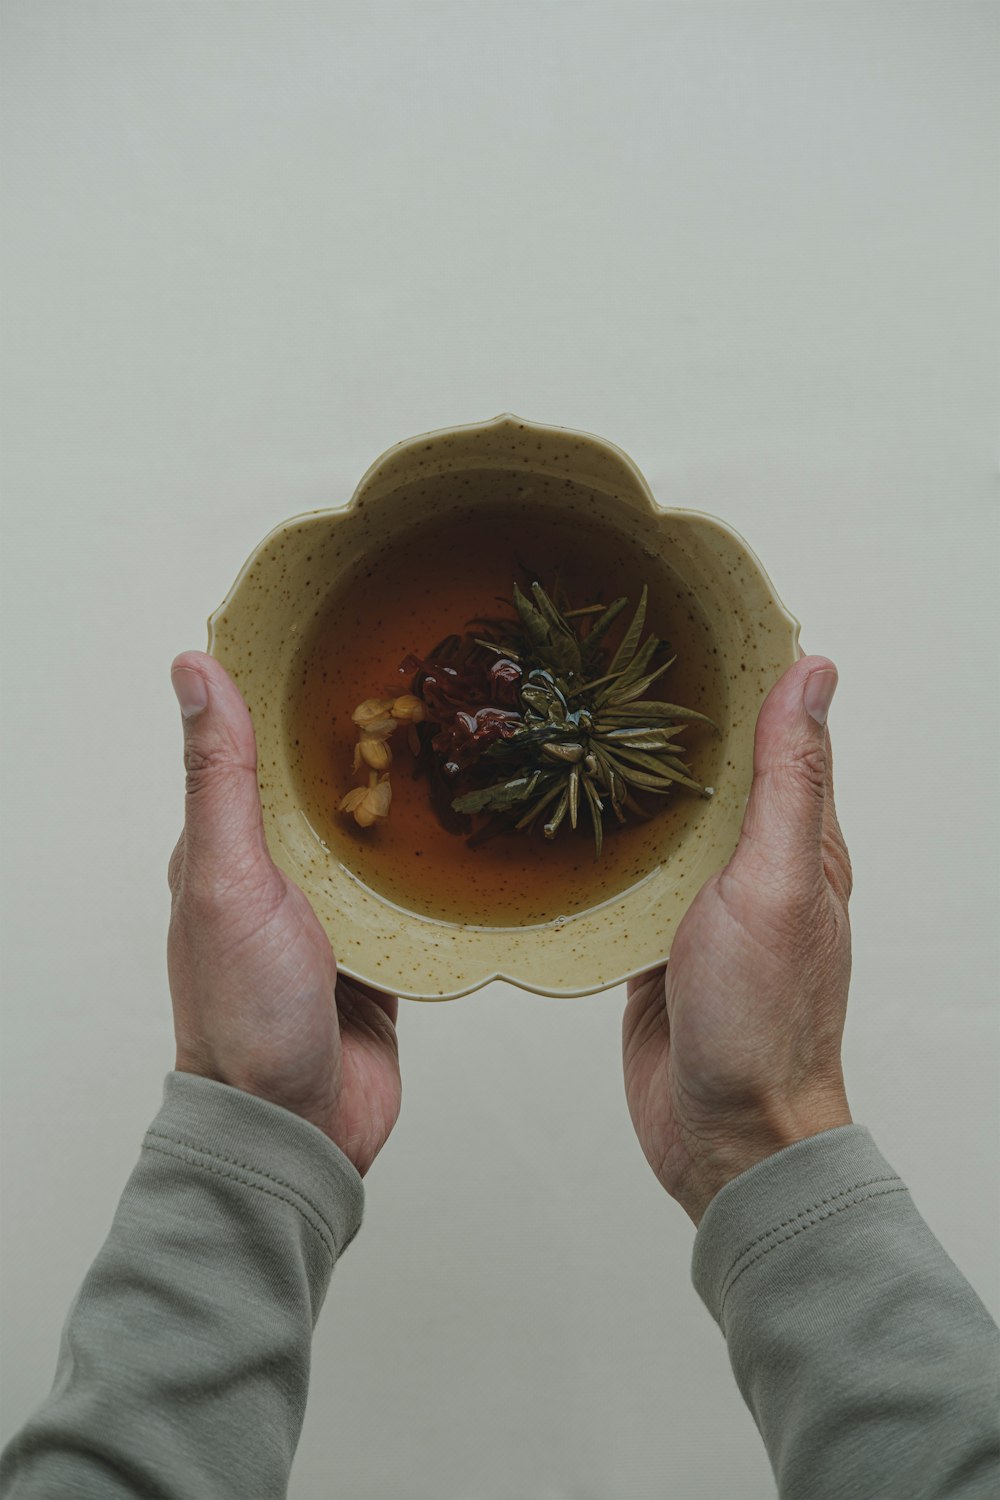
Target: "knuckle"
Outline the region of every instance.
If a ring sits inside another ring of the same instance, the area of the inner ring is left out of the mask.
[[[775,878],[772,889],[775,910],[785,927],[798,936],[812,931],[824,906],[822,880],[814,861],[810,861],[808,867],[787,869]]]
[[[788,768],[804,786],[819,795],[824,794],[829,774],[829,754],[824,746],[809,746],[798,751],[788,762]]]
[[[184,886],[184,905],[193,912],[206,914],[221,907],[224,903],[227,883],[190,867],[185,873]]]
[[[214,869],[190,869],[185,872],[184,887],[184,906],[198,922],[208,923],[252,913],[255,921],[263,924],[275,913],[283,898],[284,890],[283,883],[275,870],[262,871],[256,867],[234,866],[221,871]]]
[[[228,882],[201,876],[189,872],[185,873],[181,897],[177,904],[177,916],[196,930],[210,930],[217,927],[233,909],[233,895]]]
[[[779,857],[770,857],[752,848],[721,873],[717,889],[724,906],[738,925],[752,929],[761,925],[780,940],[800,941],[802,935],[812,929],[823,906],[822,883],[815,860],[793,850],[787,851]]]
[[[204,745],[192,740],[184,746],[184,764],[186,775],[187,791],[195,795],[207,784],[216,779],[228,769],[229,758],[225,751],[218,746]]]

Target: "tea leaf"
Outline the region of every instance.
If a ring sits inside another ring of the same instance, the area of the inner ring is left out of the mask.
[[[605,606],[601,604],[597,604],[573,609],[569,608],[561,609],[564,619],[568,620],[605,612]]]
[[[623,719],[634,716],[638,718],[654,718],[662,720],[695,721],[705,723],[716,729],[715,723],[704,714],[669,703],[647,700],[611,706],[601,711],[601,723],[612,717]]]
[[[488,746],[482,758],[490,760],[522,760],[530,758],[546,743],[560,740],[560,735],[555,727],[547,719],[521,728],[508,738],[496,740]],[[576,735],[576,729],[568,727],[563,736],[570,738]]]
[[[531,796],[543,774],[536,770],[529,775],[496,784],[487,788],[467,793],[453,800],[451,805],[456,812],[473,813],[488,809],[496,811],[506,810]]]
[[[598,710],[597,717],[600,727],[610,724],[641,724],[644,720],[661,724],[668,717],[656,711],[656,706],[645,702],[639,702],[626,705],[605,705]]]
[[[682,734],[686,726],[682,724],[672,724],[657,715],[636,717],[616,714],[612,711],[602,709],[592,731],[596,734],[603,734],[616,730],[636,732],[644,732],[661,729],[672,734]]]
[[[582,779],[585,795],[591,815],[593,825],[595,842],[595,859],[599,858],[602,850],[603,834],[602,804],[589,776],[584,775]]]
[[[628,666],[617,679],[614,689],[609,690],[609,695],[617,697],[619,692],[640,678],[647,669],[652,658],[661,645],[656,637],[650,636],[636,652]]]
[[[632,621],[609,666],[609,673],[614,673],[626,668],[634,654],[640,638],[645,619],[648,596],[648,588],[644,583],[639,603]]]
[[[516,661],[520,660],[519,655],[512,647],[483,638],[474,637],[475,643],[495,653],[500,657]]]
[[[547,646],[549,639],[549,630],[545,620],[536,608],[523,596],[515,581],[513,597],[515,608],[531,644],[537,649]]]
[[[550,652],[560,672],[578,675],[581,667],[580,648],[577,636],[547,595],[539,582],[534,582],[532,588],[539,611],[547,623],[550,633]]]
[[[594,689],[608,683],[618,680],[623,674],[622,672],[614,672],[593,681],[581,684],[576,686],[570,690],[568,697],[575,697],[585,692],[592,693]]]
[[[677,658],[673,657],[656,670],[628,687],[618,696],[614,696],[612,701],[618,704],[626,704],[642,695],[655,680],[672,665]]]
[[[639,703],[617,703],[612,710],[615,717],[660,718],[668,723],[672,720],[678,720],[678,727],[684,727],[685,723],[711,724],[712,729],[718,730],[718,724],[706,714],[699,714],[692,708],[682,708],[676,703],[658,703],[653,699],[645,699]]]
[[[544,824],[543,831],[545,838],[552,839],[557,831],[566,814],[568,806],[568,790],[564,789],[550,819]]]
[[[549,590],[525,567],[529,596],[513,584],[514,619],[481,617],[466,624],[490,628],[491,637],[452,636],[440,647],[450,678],[445,691],[427,672],[413,683],[417,695],[427,686],[427,733],[416,762],[427,759],[434,805],[442,819],[486,813],[490,822],[472,837],[476,843],[508,829],[527,830],[544,814],[544,837],[552,840],[567,817],[573,830],[579,825],[581,799],[586,803],[594,832],[596,858],[602,853],[604,816],[609,806],[619,824],[626,822],[626,810],[644,819],[650,815],[637,799],[637,791],[662,796],[678,785],[706,794],[690,772],[679,737],[690,724],[716,725],[703,713],[661,701],[642,699],[675,658],[649,670],[667,644],[651,633],[642,640],[650,594],[644,584],[637,607],[609,663],[604,647],[608,634],[628,604],[627,598],[572,609],[557,571]],[[504,690],[504,709],[498,718],[479,717],[479,709],[500,702],[494,683],[495,657],[518,661],[521,673],[506,674],[519,680]],[[446,753],[463,766],[462,778],[492,769],[499,779],[451,799],[455,783],[442,771]],[[432,752],[433,741],[450,749]]]
[[[559,796],[562,788],[561,779],[556,785],[548,789],[538,798],[534,804],[520,819],[514,826],[519,830],[530,827],[538,815]]]
[[[621,776],[612,770],[610,794],[614,811],[620,823],[625,821],[621,806],[627,794],[627,787]]]
[[[549,759],[566,764],[575,764],[584,758],[584,746],[576,741],[561,742],[557,740],[550,740],[542,746],[542,753]]]
[[[555,728],[565,726],[568,715],[568,707],[566,699],[553,675],[545,670],[533,669],[519,691],[523,706],[540,719],[548,722]]]
[[[597,663],[598,649],[611,626],[627,606],[627,598],[621,597],[611,603],[592,627],[582,643],[581,650],[584,661],[588,668],[593,668]]]
[[[615,751],[616,756],[628,767],[634,765],[653,774],[665,768],[670,768],[683,775],[690,775],[690,769],[686,762],[676,756],[664,753],[652,754],[643,751],[625,748]]]
[[[544,719],[548,719],[551,696],[547,689],[538,683],[529,682],[522,685],[520,691],[520,697],[523,704],[537,713]]]
[[[672,783],[678,782],[700,792],[704,789],[688,775],[661,761],[657,763],[655,771],[650,768],[641,768],[632,762],[642,752],[623,751],[621,759],[613,758],[610,763],[622,776],[628,784],[663,793],[669,790]]]
[[[610,793],[613,788],[613,779],[614,773],[608,758],[596,742],[592,746],[592,751],[596,765],[595,776]]]
[[[571,827],[575,830],[577,826],[579,797],[580,775],[580,769],[578,765],[574,765],[571,769],[568,782],[568,798]]]
[[[639,750],[656,750],[661,749],[671,751],[685,748],[673,743],[675,733],[674,729],[644,728],[636,726],[602,730],[594,736],[600,742],[607,741],[611,747],[629,747]]]

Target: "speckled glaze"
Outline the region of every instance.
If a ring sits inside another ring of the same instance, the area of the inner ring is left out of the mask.
[[[638,468],[619,448],[591,435],[502,415],[492,421],[436,431],[396,444],[370,467],[347,506],[293,516],[270,533],[248,559],[225,600],[209,621],[208,649],[231,673],[251,709],[258,743],[258,772],[267,841],[275,862],[302,887],[330,937],[341,971],[407,998],[452,999],[500,978],[545,996],[580,996],[606,989],[666,958],[678,922],[704,882],[728,860],[735,848],[751,777],[754,724],[760,703],[777,678],[797,658],[799,624],[783,607],[755,555],[729,526],[704,512],[659,508]],[[533,497],[548,513],[565,510],[568,527],[592,521],[611,528],[652,562],[668,558],[671,575],[702,622],[699,639],[721,714],[722,735],[712,750],[713,798],[690,800],[670,825],[651,819],[640,856],[641,877],[624,890],[603,888],[598,865],[585,909],[525,925],[461,923],[415,912],[361,882],[320,837],[303,802],[295,725],[290,721],[291,679],[299,648],[341,582],[374,550],[382,551],[423,508],[466,516],[479,496],[500,493]]]

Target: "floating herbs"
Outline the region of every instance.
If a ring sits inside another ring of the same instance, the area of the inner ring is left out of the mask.
[[[388,769],[392,763],[392,752],[388,740],[399,725],[408,724],[409,748],[416,753],[420,749],[415,726],[426,716],[423,702],[413,694],[404,694],[392,699],[367,698],[353,711],[352,719],[360,734],[354,751],[353,766],[356,773],[363,765],[367,771],[367,785],[350,790],[339,803],[339,810],[352,814],[359,826],[368,827],[388,817],[391,801],[391,787]]]
[[[602,851],[606,813],[623,825],[627,812],[644,819],[651,816],[642,799],[664,797],[680,786],[708,797],[713,792],[693,778],[679,736],[694,724],[716,727],[709,717],[676,704],[644,697],[676,659],[653,633],[643,638],[648,601],[646,586],[614,652],[607,643],[613,627],[628,607],[627,598],[572,609],[557,585],[550,594],[535,580],[526,595],[514,585],[512,617],[484,617],[468,622],[477,632],[450,636],[425,657],[407,656],[401,670],[415,672],[411,693],[395,700],[367,699],[352,715],[360,733],[354,768],[367,767],[370,786],[349,792],[340,805],[366,827],[389,813],[389,735],[406,721],[417,774],[426,773],[438,818],[453,832],[470,833],[473,817],[486,815],[489,820],[468,838],[474,846],[500,833],[529,832],[540,822],[545,838],[553,839],[565,823],[575,830],[584,818],[591,826],[597,858]]]

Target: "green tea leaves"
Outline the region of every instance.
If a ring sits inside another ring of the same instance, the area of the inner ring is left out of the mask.
[[[648,589],[644,583],[640,600],[633,618],[608,668],[609,674],[621,671],[629,665],[638,645],[645,620],[648,598]]]
[[[471,623],[489,626],[491,634],[468,638],[486,661],[516,663],[504,674],[508,695],[503,701],[513,724],[482,750],[476,764],[497,778],[492,784],[462,791],[450,804],[457,814],[490,814],[498,831],[529,831],[541,817],[545,839],[553,840],[566,820],[573,831],[579,827],[582,805],[587,807],[597,858],[602,853],[606,813],[622,824],[627,815],[649,817],[634,794],[667,795],[679,787],[705,793],[685,758],[689,753],[678,737],[690,726],[718,727],[702,712],[643,696],[675,661],[661,659],[667,644],[652,633],[643,638],[650,596],[646,586],[614,652],[607,644],[628,603],[627,598],[572,608],[558,579],[549,593],[537,579],[526,596],[515,583],[513,594],[514,621],[483,617]],[[463,718],[473,724],[478,705],[472,703]]]
[[[530,797],[541,779],[542,772],[537,770],[528,775],[519,777],[479,790],[467,793],[453,800],[451,805],[456,812],[473,813],[487,810],[502,811],[510,808]]]

